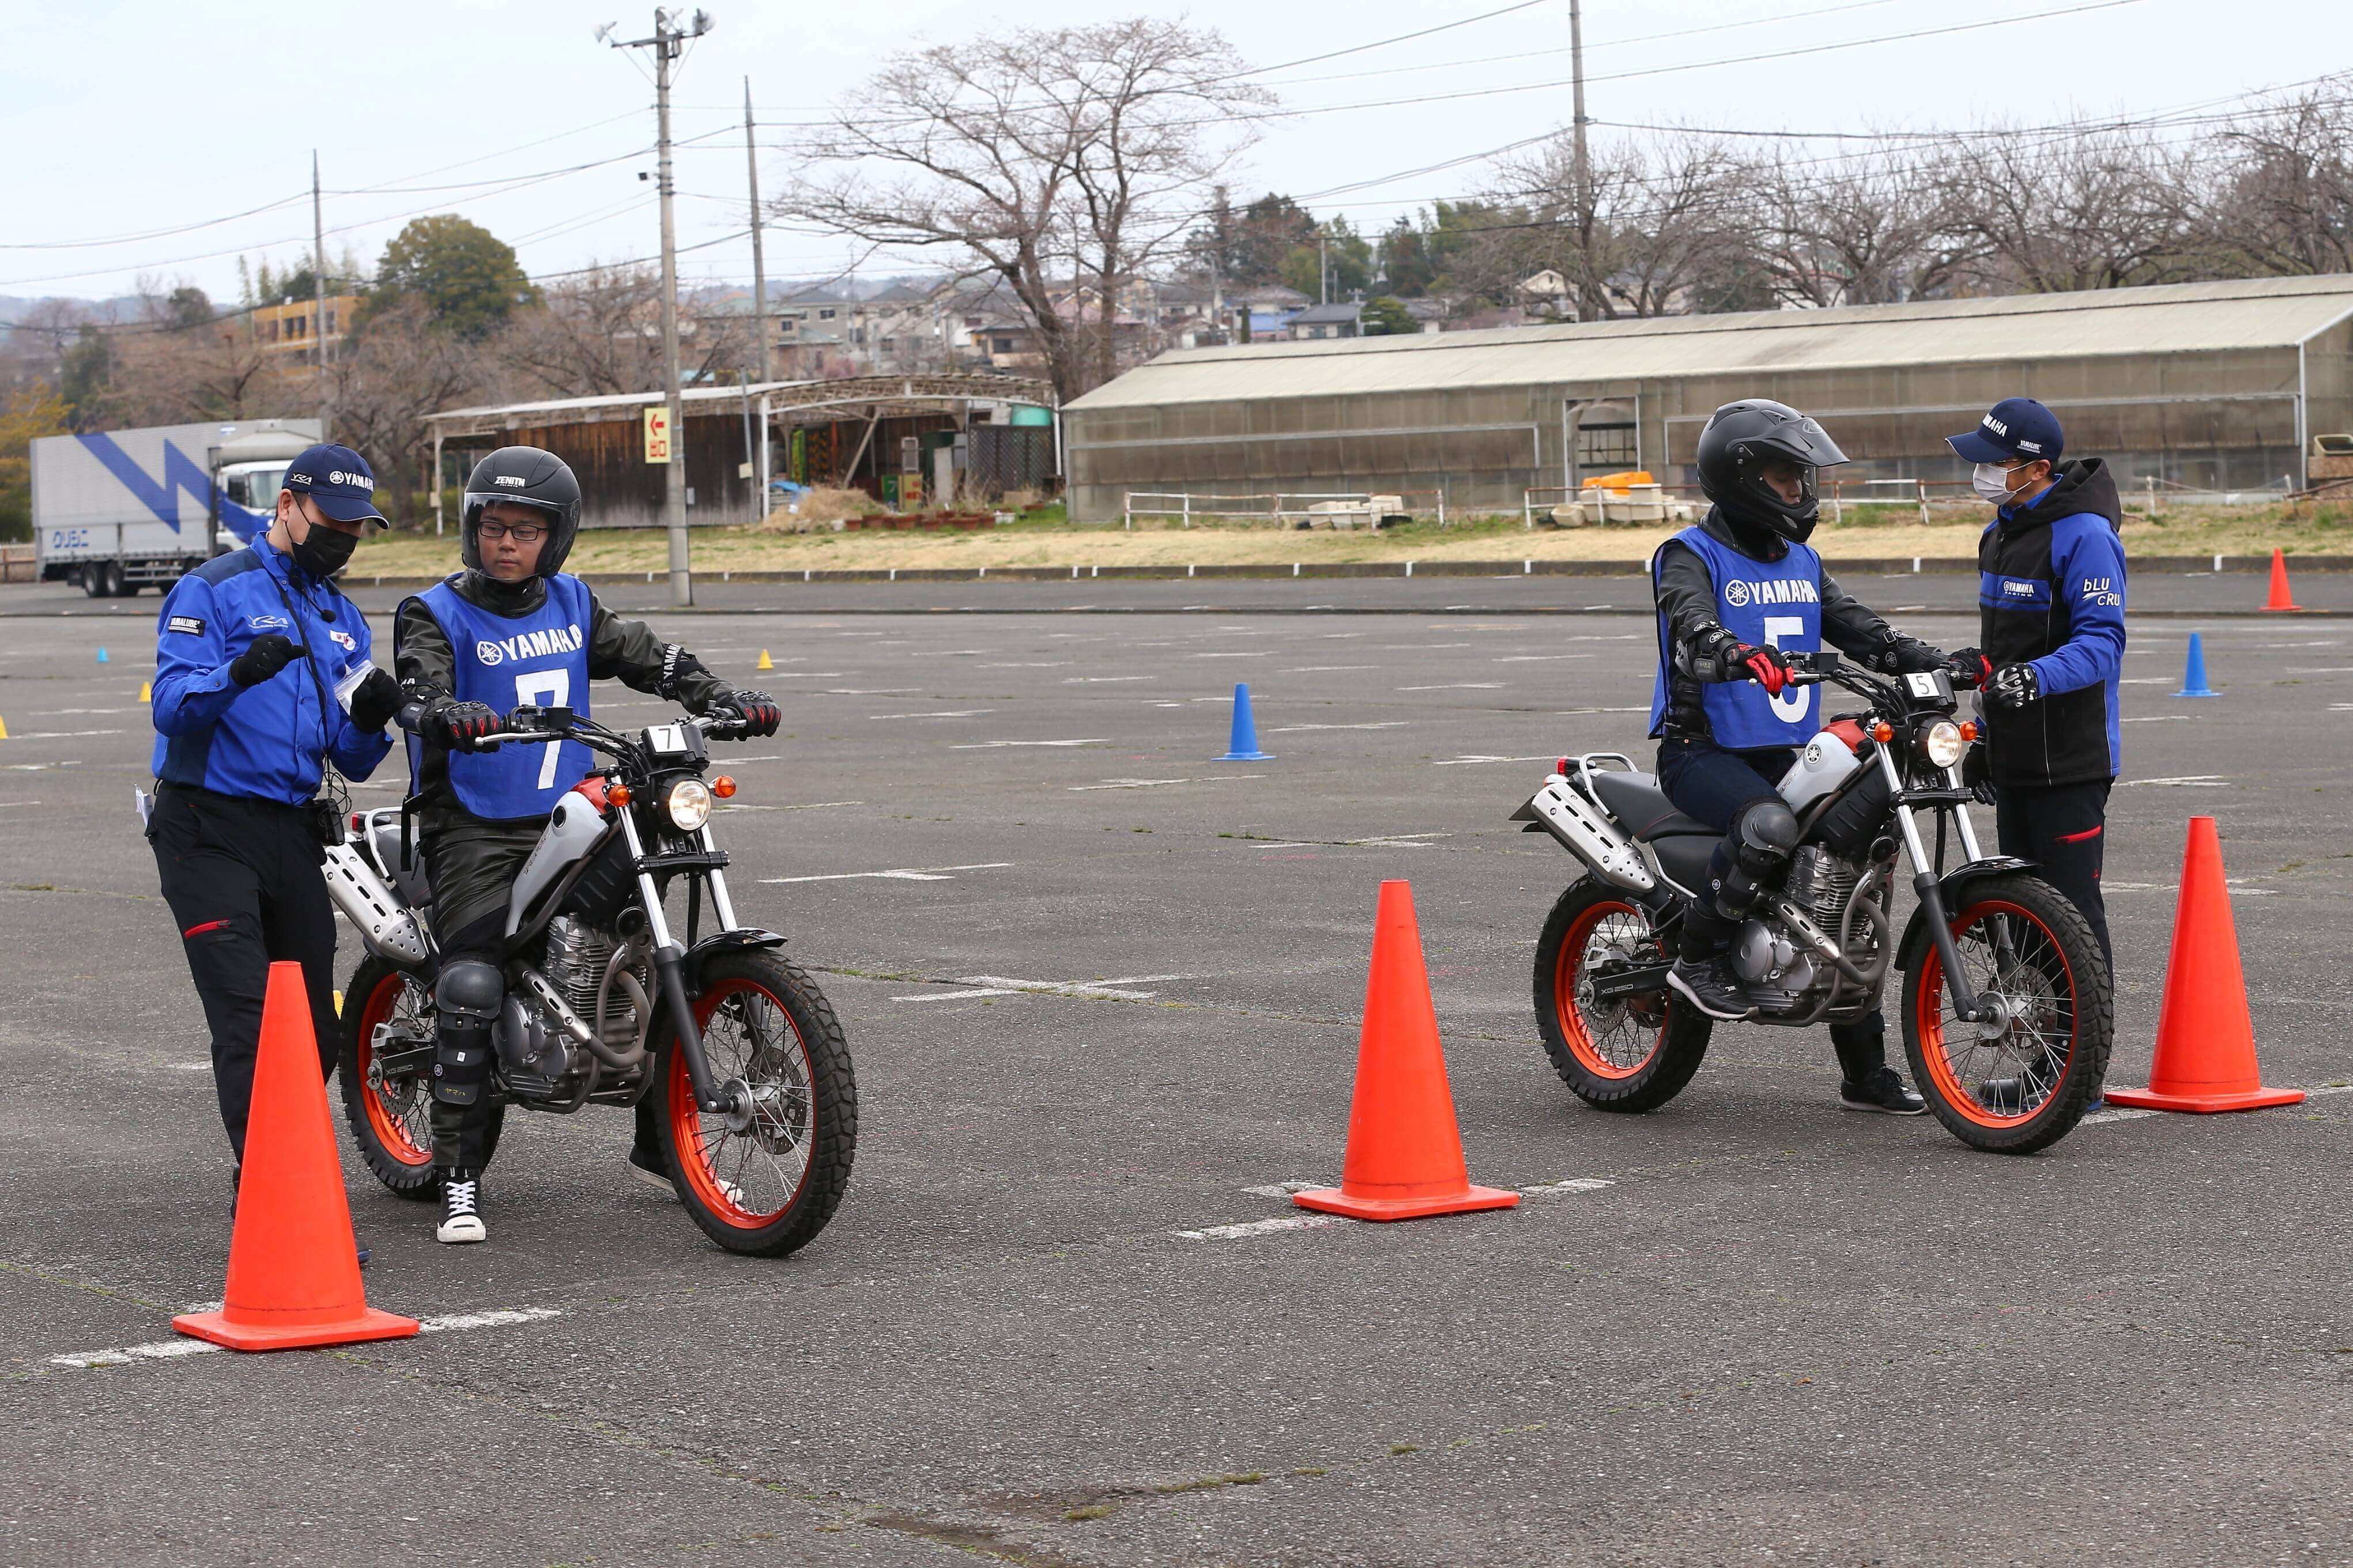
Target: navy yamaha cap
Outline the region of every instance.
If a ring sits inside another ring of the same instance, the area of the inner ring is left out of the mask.
[[[2045,405],[2031,398],[2012,397],[1996,404],[1983,417],[1976,430],[1948,437],[1948,445],[1961,458],[1973,464],[2004,462],[2017,458],[2058,460],[2063,448],[2063,434],[2059,421]]]
[[[340,445],[322,444],[311,447],[290,463],[281,482],[284,489],[309,497],[325,517],[343,522],[372,521],[383,529],[390,526],[373,502],[375,481],[368,464],[353,449]]]

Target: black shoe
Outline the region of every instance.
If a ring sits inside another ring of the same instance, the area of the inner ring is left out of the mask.
[[[1670,970],[1669,986],[1707,1016],[1729,1021],[1747,1018],[1755,1005],[1732,973],[1728,961],[1720,957],[1704,961],[1679,957]]]
[[[1843,1081],[1841,1089],[1841,1104],[1851,1110],[1895,1115],[1915,1115],[1926,1113],[1926,1100],[1908,1087],[1894,1068],[1883,1067],[1862,1082]]]
[[[232,1165],[231,1216],[233,1226],[237,1207],[238,1196],[241,1190],[241,1165]],[[355,1255],[358,1267],[364,1268],[371,1259],[371,1250],[367,1246],[355,1240]]]
[[[458,1168],[443,1174],[442,1216],[437,1227],[436,1240],[452,1245],[480,1243],[487,1240],[487,1229],[480,1212],[480,1173]]]
[[[674,1191],[672,1181],[657,1152],[633,1144],[628,1155],[628,1163],[636,1178],[669,1192]]]

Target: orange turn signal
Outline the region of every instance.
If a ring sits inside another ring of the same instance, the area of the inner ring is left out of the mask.
[[[1874,723],[1872,729],[1872,736],[1877,742],[1883,744],[1892,741],[1894,735],[1894,730],[1892,724],[1884,721],[1881,721]]]
[[[736,793],[736,783],[730,775],[716,775],[711,782],[711,791],[714,797],[721,799],[732,798]]]
[[[1978,734],[1978,726],[1973,721],[1964,721],[1959,727],[1961,736],[1965,742],[1976,741]]]
[[[625,807],[630,804],[633,797],[633,792],[625,784],[616,783],[607,787],[606,798],[608,804],[615,806]]]

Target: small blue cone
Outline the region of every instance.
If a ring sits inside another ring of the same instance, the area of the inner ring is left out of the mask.
[[[96,652],[96,662],[102,664],[110,662],[108,651],[101,646]]]
[[[2216,698],[2221,694],[2209,688],[2200,633],[2192,632],[2189,638],[2182,689],[2170,695],[2176,698]]]
[[[1272,760],[1271,755],[1259,751],[1249,689],[1246,683],[1237,683],[1235,688],[1232,726],[1229,752],[1218,760],[1228,762]]]

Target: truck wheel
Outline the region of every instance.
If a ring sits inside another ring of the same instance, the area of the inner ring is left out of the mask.
[[[120,562],[110,562],[103,567],[103,597],[128,597],[135,594],[136,589],[126,584],[124,568]]]
[[[87,597],[94,599],[105,596],[103,572],[100,566],[93,564],[79,569],[76,575],[76,580]]]

